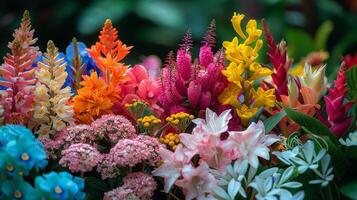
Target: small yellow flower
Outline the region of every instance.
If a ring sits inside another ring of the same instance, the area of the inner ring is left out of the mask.
[[[258,110],[256,107],[250,108],[244,104],[239,110],[237,107],[236,111],[241,120],[241,122],[243,126],[247,126],[249,122],[250,119],[255,116]]]
[[[241,77],[245,70],[241,62],[238,66],[236,63],[232,62],[231,62],[228,67],[224,70],[222,70],[222,74],[226,77],[227,77],[227,80],[234,83],[235,84],[240,88],[242,87],[241,85],[241,81],[244,79]]]
[[[251,91],[254,99],[254,106],[258,107],[263,106],[270,108],[275,106],[276,97],[274,93],[275,93],[275,89],[263,90],[260,86],[256,92],[253,88]]]
[[[262,77],[267,76],[272,74],[272,70],[268,69],[270,68],[263,67],[259,64],[257,63],[253,63],[249,66],[249,70],[254,73],[250,76],[249,80],[256,80]]]
[[[237,98],[238,95],[241,91],[241,89],[234,84],[230,83],[219,96],[219,100],[221,104],[226,105],[231,105],[235,107],[241,106]]]
[[[176,146],[180,143],[179,135],[175,133],[168,133],[168,134],[160,138],[160,142],[164,144],[166,144],[169,149],[175,150]]]
[[[249,35],[245,42],[246,45],[249,45],[254,42],[261,36],[262,32],[263,31],[257,28],[257,24],[256,20],[250,19],[252,20],[249,20],[246,26],[246,31],[248,34]]]
[[[234,12],[234,14],[232,18],[231,19],[232,24],[234,29],[239,36],[244,39],[246,38],[246,37],[242,30],[241,25],[241,21],[244,19],[245,15],[243,14],[241,14]]]

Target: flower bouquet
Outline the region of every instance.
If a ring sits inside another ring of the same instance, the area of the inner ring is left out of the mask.
[[[357,96],[357,56],[344,56],[334,81],[326,78],[325,52],[313,52],[301,61],[294,63],[287,53],[288,46],[284,40],[276,44],[268,25],[263,19],[260,27],[255,19],[246,20],[243,14],[234,13],[231,21],[236,37],[221,44],[216,42],[215,20],[208,26],[196,59],[191,55],[194,51],[190,31],[186,33],[177,51],[169,52],[164,65],[160,67],[150,61],[130,66],[124,63],[124,59],[134,48],[123,43],[118,37],[118,31],[109,19],[105,21],[96,43],[89,47],[74,38],[63,54],[52,41],[48,41],[46,50],[41,52],[37,46],[28,11],[25,11],[20,26],[15,30],[12,41],[8,43],[9,52],[0,68],[0,172],[0,199],[76,199],[132,200],[161,199],[217,199],[221,200],[252,199],[282,200],[297,199],[357,199],[357,179],[352,170],[357,164],[356,100]],[[259,57],[266,54],[269,60],[264,64]],[[268,51],[262,50],[265,44]]]

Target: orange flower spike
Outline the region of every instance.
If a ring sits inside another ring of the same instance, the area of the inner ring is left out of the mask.
[[[89,53],[94,60],[98,67],[103,73],[104,80],[108,83],[111,78],[111,74],[118,69],[122,70],[122,69],[126,70],[127,66],[120,62],[125,56],[129,53],[132,46],[127,46],[121,42],[118,38],[118,32],[116,28],[112,26],[111,20],[107,19],[104,24],[103,28],[100,32],[99,38],[99,42],[98,42],[89,49],[88,48]]]

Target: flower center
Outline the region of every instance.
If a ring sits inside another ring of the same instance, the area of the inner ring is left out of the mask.
[[[25,152],[21,154],[21,159],[24,161],[26,161],[30,159],[29,155]]]
[[[14,170],[14,166],[12,164],[8,164],[6,168],[7,168],[7,171],[12,172]]]
[[[14,196],[16,199],[20,199],[22,196],[22,192],[18,190],[17,189],[14,193],[13,192]]]
[[[54,190],[56,194],[61,194],[63,192],[61,188],[62,187],[56,186]]]

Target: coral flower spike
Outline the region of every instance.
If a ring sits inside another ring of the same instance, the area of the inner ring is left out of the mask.
[[[108,83],[110,78],[110,74],[118,70],[122,76],[126,70],[127,66],[121,63],[122,59],[129,53],[132,46],[127,46],[121,42],[118,38],[118,32],[116,28],[112,26],[112,23],[110,19],[107,19],[104,24],[104,26],[100,33],[99,37],[99,41],[88,50],[90,55],[94,60],[98,67],[103,73],[104,80]]]

